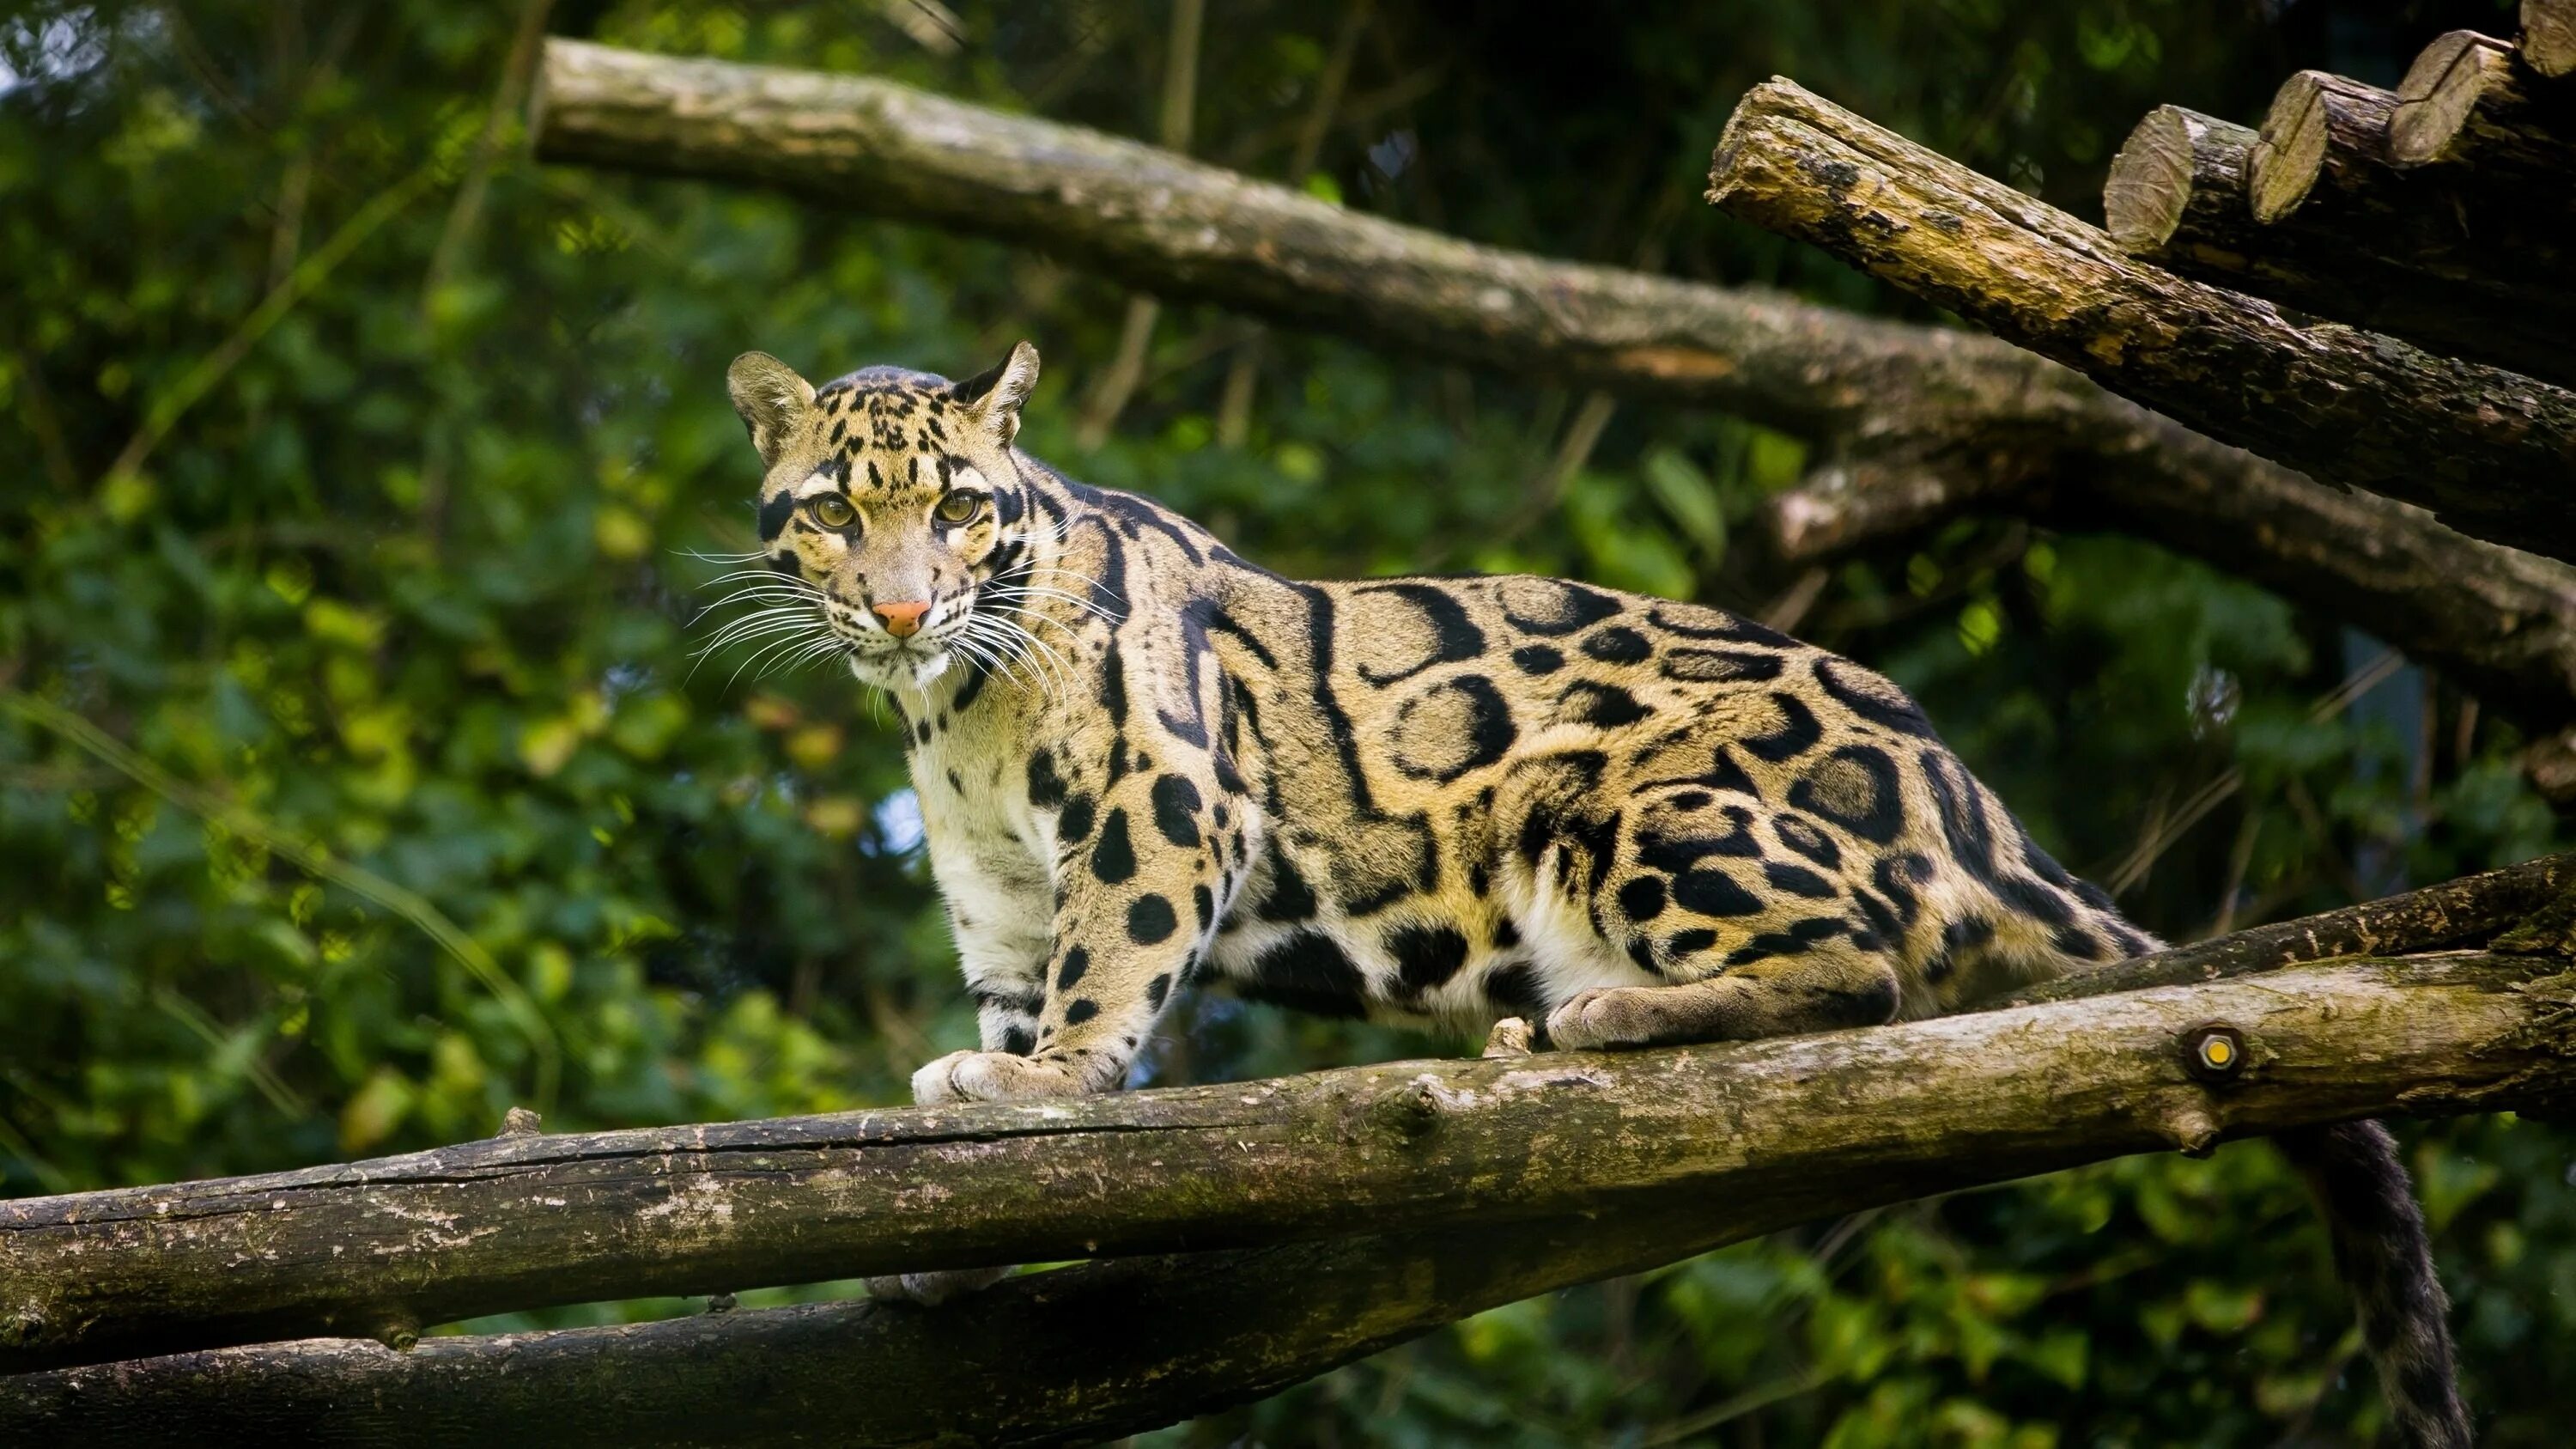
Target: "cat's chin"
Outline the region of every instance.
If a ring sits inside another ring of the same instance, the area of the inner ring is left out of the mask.
[[[852,673],[861,682],[888,690],[924,691],[946,673],[954,657],[952,651],[943,648],[925,652],[898,650],[875,656],[852,655],[849,660]]]

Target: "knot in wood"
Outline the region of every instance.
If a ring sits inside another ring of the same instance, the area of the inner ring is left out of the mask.
[[[542,1120],[539,1113],[521,1106],[512,1106],[507,1111],[496,1136],[504,1138],[537,1136],[542,1134]]]
[[[2186,1071],[2197,1080],[2213,1085],[2238,1080],[2246,1069],[2248,1054],[2245,1038],[2240,1029],[2224,1023],[2210,1022],[2187,1029],[2180,1036],[2181,1054]]]
[[[1374,1122],[1403,1139],[1415,1139],[1427,1134],[1437,1128],[1443,1107],[1438,1090],[1428,1078],[1419,1078],[1379,1098],[1367,1112]]]

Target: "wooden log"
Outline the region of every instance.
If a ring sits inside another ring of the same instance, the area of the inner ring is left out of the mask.
[[[891,1271],[1272,1242],[1345,1230],[1357,1213],[1384,1232],[1462,1220],[1576,1211],[1662,1190],[1694,1190],[1742,1168],[1732,1149],[1674,1154],[1670,1113],[1715,1110],[1700,1073],[1733,1074],[1748,1058],[1686,1054],[1613,1058],[1553,1055],[1487,1064],[1395,1063],[1272,1081],[1053,1102],[873,1111],[768,1121],[546,1137],[521,1131],[433,1152],[251,1177],[0,1202],[0,1373],[306,1334],[398,1337],[432,1324],[501,1311],[638,1294],[689,1294]],[[2488,923],[2521,914],[2563,867],[2553,862],[2444,887],[2441,910],[2380,907],[2369,937],[2325,917],[2236,951],[2283,966],[2305,949],[2402,951],[2462,943]],[[1795,1117],[1805,1094],[1848,1087],[1803,1079],[1767,1091],[1771,1108]],[[1581,1144],[1540,1170],[1528,1156],[1532,1133]]]
[[[2257,132],[2181,108],[2164,105],[2142,120],[2112,162],[2104,192],[2106,228],[2128,254],[2190,277],[2263,297],[2313,315],[2404,338],[2434,351],[2497,365],[2563,386],[2576,385],[2576,287],[2510,285],[2486,275],[2463,274],[2460,258],[2434,268],[2384,258],[2356,235],[2356,224],[2333,205],[2292,205],[2269,224],[2257,222],[2247,199]],[[2451,231],[2465,224],[2491,230],[2483,215],[2462,224],[2468,190],[2485,197],[2490,188],[2428,178],[2410,182],[2389,179],[2418,193],[2409,204]],[[2325,134],[2320,102],[2297,110],[2309,120],[2299,147]],[[2499,223],[2517,236],[2532,228],[2513,220]],[[2445,236],[2448,252],[2461,251],[2460,239]]]
[[[2317,72],[2296,74],[2277,93],[2248,166],[2254,216],[2268,226],[2296,216],[2317,236],[2342,235],[2345,248],[2454,289],[2471,318],[2509,318],[2516,306],[2536,309],[2561,340],[2576,317],[2576,242],[2576,191],[2566,180],[2576,159],[2576,103],[2541,95],[2497,41],[2465,31],[2443,36],[2418,59],[2408,81],[2426,92],[2409,113],[2403,95]],[[2397,127],[2411,113],[2414,139],[2402,157]]]
[[[2519,48],[2526,63],[2540,76],[2555,79],[2576,74],[2576,0],[2522,0]]]
[[[2391,339],[2333,324],[2301,325],[2270,304],[2130,260],[2106,234],[1842,110],[1782,79],[1750,91],[1729,123],[1714,158],[1710,199],[1738,216],[1820,245],[1858,266],[2195,428],[2325,479],[2427,506],[2460,531],[2563,558],[2576,557],[2576,514],[2566,503],[2576,472],[2576,395],[2497,368],[2434,356]]]
[[[2292,213],[2325,183],[2366,198],[2380,185],[2386,165],[2386,127],[2397,103],[2393,93],[2323,71],[2299,71],[2281,86],[2265,116],[2248,167],[2248,201],[2255,221],[2270,226]]]
[[[2510,43],[2470,31],[2453,31],[2435,39],[2414,61],[2396,89],[2387,142],[2388,161],[2400,169],[2437,165],[2474,172],[2490,185],[2532,189],[2523,200],[2544,207],[2570,190],[2569,177],[2576,172],[2576,128],[2571,128],[2568,99],[2528,69]]]
[[[1008,1443],[1117,1436],[1265,1393],[1483,1306],[1655,1263],[1782,1225],[2134,1152],[2209,1149],[2222,1140],[2361,1115],[2557,1109],[2576,1086],[2576,982],[2562,958],[2470,954],[2303,965],[2257,981],[2228,979],[1802,1038],[1642,1054],[1405,1064],[1386,1095],[1342,1099],[1339,1126],[1305,1145],[1308,1160],[1379,1161],[1447,1201],[1482,1174],[1494,1203],[1451,1226],[1043,1273],[929,1312],[890,1304],[728,1312],[636,1327],[421,1342],[406,1353],[334,1339],[226,1349],[20,1376],[0,1396],[0,1443],[276,1442],[405,1445],[708,1443]],[[1150,1178],[1091,1179],[1098,1153],[1062,1154],[1037,1194],[1083,1216],[1102,1192],[1141,1192],[1140,1205],[1233,1194],[1246,1178],[1226,1157],[1260,1158],[1279,1192],[1313,1188],[1312,1177],[1256,1119],[1205,1158],[1169,1152]],[[1096,1149],[1132,1132],[1119,1107],[1192,1094],[1154,1093],[1057,1105],[1051,1129],[998,1112],[951,1122],[946,1161],[916,1183],[953,1189],[939,1214],[971,1220],[989,1209],[960,1162],[1036,1131]],[[2193,1075],[2185,1050],[2214,1021],[2243,1034],[2242,1068],[2217,1083]],[[1395,1199],[1384,1213],[1342,1197],[1341,1224],[1423,1221]],[[1516,1221],[1502,1208],[1525,1190],[1546,1197],[1549,1216]],[[1578,1199],[1555,1193],[1590,1176],[1609,1190]],[[436,1230],[460,1238],[485,1224],[458,1216]],[[1528,1130],[1503,1154],[1502,1126],[1518,1115]],[[525,1209],[498,1220],[511,1232],[543,1215]]]
[[[2202,249],[2235,255],[2246,251],[2255,230],[2247,200],[2248,162],[2258,134],[2251,129],[2176,105],[2155,107],[2134,129],[2111,161],[2104,189],[2106,228],[2129,254],[2164,264]]]

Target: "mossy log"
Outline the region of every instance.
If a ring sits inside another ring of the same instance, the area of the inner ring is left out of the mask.
[[[2493,364],[2563,386],[2576,384],[2576,285],[2524,286],[2464,270],[2457,255],[2438,268],[2410,265],[2378,255],[2336,204],[2293,206],[2268,224],[2257,221],[2247,197],[2258,132],[2179,107],[2163,105],[2140,122],[2113,160],[2104,191],[2106,229],[2128,254],[2174,272],[2268,299],[2312,315],[2404,338],[2433,351]],[[2460,223],[2469,194],[2486,195],[2485,182],[2467,188],[2429,172],[2411,181],[2392,177],[2388,184],[2412,188],[2429,227],[2486,226],[2484,217]]]
[[[2278,973],[1783,1040],[1647,1053],[1396,1064],[1262,1083],[961,1111],[907,1111],[651,1134],[522,1139],[227,1190],[203,1201],[212,1236],[192,1237],[175,1198],[93,1194],[87,1262],[184,1258],[209,1280],[273,1281],[278,1263],[349,1276],[390,1255],[417,1296],[463,1253],[516,1261],[515,1297],[586,1274],[604,1250],[630,1258],[629,1292],[708,1279],[688,1266],[724,1265],[729,1283],[799,1271],[1302,1235],[1363,1225],[1376,1234],[1063,1269],[931,1311],[891,1304],[734,1311],[639,1327],[421,1341],[405,1350],[332,1339],[219,1349],[16,1377],[0,1397],[0,1442],[620,1445],[680,1437],[699,1444],[993,1442],[1107,1438],[1265,1393],[1486,1306],[1655,1263],[1795,1222],[2145,1150],[2208,1151],[2222,1140],[2373,1114],[2559,1109],[2576,1083],[2576,980],[2562,955],[2457,954],[2293,966]],[[2241,1068],[2214,1082],[2194,1073],[2192,1047],[2215,1024],[2242,1034]],[[325,1204],[373,1201],[369,1237],[324,1243]],[[258,1220],[271,1227],[247,1262],[218,1242]],[[13,1297],[25,1302],[25,1260],[9,1258]]]
[[[2423,505],[2463,532],[2563,558],[2576,557],[2576,512],[2566,505],[2576,474],[2576,395],[2500,369],[2433,355],[2385,337],[2333,324],[2303,325],[2270,304],[2129,259],[2105,233],[1899,137],[1782,79],[1750,91],[1730,121],[1713,160],[1711,199],[1738,216],[1817,244],[1865,270],[2205,432],[2321,478]]]

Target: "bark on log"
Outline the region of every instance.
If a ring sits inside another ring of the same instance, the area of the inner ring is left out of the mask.
[[[1214,1088],[955,1114],[876,1114],[948,1122],[934,1181],[954,1191],[935,1211],[991,1244],[995,1210],[1019,1217],[1015,1244],[1064,1243],[1045,1223],[1050,1209],[1085,1217],[1123,1193],[1131,1214],[1164,1211],[1191,1192],[1204,1204],[1253,1185],[1325,1196],[1339,1221],[1425,1223],[1410,1234],[1064,1270],[931,1312],[875,1305],[732,1312],[637,1328],[424,1342],[406,1354],[337,1340],[230,1349],[18,1377],[0,1399],[0,1441],[200,1443],[210,1434],[305,1442],[618,1444],[678,1436],[705,1443],[1007,1441],[1126,1433],[1269,1391],[1482,1306],[1667,1259],[1796,1221],[2145,1150],[2207,1150],[2220,1140],[2365,1115],[2558,1108],[2576,1085],[2576,978],[2563,959],[2459,954],[2297,966],[2258,982],[2226,980],[1812,1037],[1644,1054],[1408,1064],[1299,1079],[1313,1124],[1340,1119],[1299,1157],[1279,1151],[1278,1121],[1234,1120],[1242,1148],[1215,1136],[1145,1177],[1094,1178],[1146,1118],[1249,1087]],[[1468,1226],[1446,1230],[1398,1197],[1378,1205],[1312,1175],[1316,1157],[1410,1182],[1449,1208],[1477,1200]],[[977,1187],[982,1168],[1046,1137],[1064,1147],[1033,1208]],[[2185,1067],[2185,1048],[2213,1021],[2239,1029],[2248,1045],[2237,1075],[2211,1084]],[[689,1179],[690,1156],[628,1159],[670,1189]],[[739,1201],[740,1180],[662,1200]],[[1532,1190],[1556,1217],[1514,1224]],[[799,1152],[812,1150],[812,1125],[782,1122]],[[1563,1181],[1599,1184],[1579,1199],[1548,1195]],[[479,1225],[458,1217],[436,1231],[462,1239]],[[749,1214],[704,1229],[742,1235]],[[535,1204],[496,1222],[537,1223]]]
[[[2494,368],[2430,355],[2389,339],[2332,324],[2299,326],[2268,304],[2132,261],[2102,232],[1913,144],[1782,79],[1752,90],[1731,119],[1713,161],[1711,199],[1741,217],[1814,243],[1869,271],[2188,424],[2316,475],[2432,507],[2460,531],[2565,558],[2576,557],[2576,514],[2564,506],[2568,483],[2576,477],[2576,395]]]
[[[2088,472],[2079,485],[2005,486],[1934,470],[1835,469],[1769,500],[1765,515],[1775,550],[1787,564],[1812,565],[1845,550],[1886,542],[1965,510],[2005,513],[2065,531],[2108,530],[2160,544],[2352,623],[2449,679],[2537,736],[2576,725],[2576,567],[2464,536],[2408,505],[2369,494],[2326,490],[2281,467],[2241,468],[2241,454],[2175,428],[2153,472],[2107,465]]]
[[[2541,76],[2554,79],[2576,74],[2576,0],[2522,0],[2519,48],[2527,64]]]
[[[1393,1063],[1281,1080],[1056,1102],[896,1110],[568,1136],[511,1134],[438,1151],[251,1177],[0,1202],[0,1373],[311,1334],[388,1337],[479,1314],[637,1294],[687,1294],[923,1268],[1235,1246],[1344,1231],[1359,1214],[1377,1231],[1588,1210],[1646,1194],[1744,1182],[1732,1149],[1686,1150],[1674,1126],[1742,1106],[1744,1056],[1685,1052],[1618,1059],[1554,1054],[1484,1065]],[[2377,906],[2368,937],[2334,917],[2256,932],[2250,952],[2282,964],[2307,949],[2403,951],[2461,943],[2487,922],[2521,914],[2564,868],[2554,860],[2443,887],[2440,909]],[[1764,1110],[1793,1119],[1831,1113],[1852,1082],[1801,1077],[1766,1087]]]
[[[2576,384],[2576,287],[2534,288],[2504,284],[2490,277],[2406,266],[2374,254],[2330,204],[2295,207],[2269,225],[2256,222],[2247,197],[2256,132],[2179,107],[2163,105],[2145,117],[2114,158],[2104,190],[2106,229],[2128,254],[2186,276],[2266,298],[2310,314],[2397,336],[2435,351],[2501,366],[2560,385]],[[2472,189],[2429,176],[2407,183],[2422,194],[2412,204],[2450,225],[2486,225],[2485,217],[2462,223],[2468,192],[2493,193],[2483,180]],[[2532,188],[2522,206],[2531,206],[2542,191]],[[2513,222],[2512,235],[2535,230]]]

